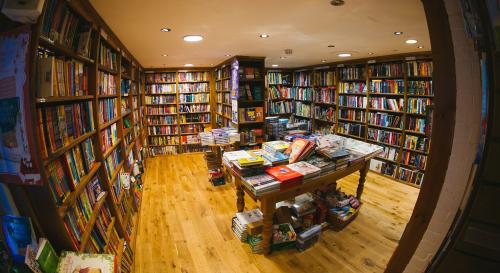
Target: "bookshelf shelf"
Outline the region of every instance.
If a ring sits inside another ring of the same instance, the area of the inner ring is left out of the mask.
[[[129,144],[126,150],[126,154],[129,154],[132,150],[134,146],[135,143],[132,141],[133,142]]]
[[[147,96],[158,96],[173,95],[177,95],[177,93],[148,93],[144,95]]]
[[[120,116],[118,116],[106,123],[105,123],[99,127],[99,129],[101,132],[104,128],[105,129],[115,123],[116,123],[121,120],[122,117]]]
[[[348,119],[338,118],[338,121],[348,122],[349,123],[353,123],[366,124],[366,121],[360,121],[352,120]]]
[[[176,133],[172,134],[150,134],[149,136],[153,137],[154,136],[178,136],[178,134]]]
[[[387,146],[395,148],[400,148],[400,146],[398,145],[390,144],[382,142],[376,141],[377,140],[367,139],[367,141],[372,142],[376,144],[383,145],[383,146]]]
[[[184,105],[197,104],[208,104],[211,102],[179,102],[180,105]]]
[[[161,114],[146,114],[146,116],[165,116],[176,115],[179,113],[165,113]]]
[[[87,95],[85,96],[68,96],[52,97],[40,98],[36,98],[36,103],[39,104],[53,104],[72,103],[81,101],[85,101],[94,99],[94,95]]]
[[[398,164],[398,162],[396,161],[381,157],[376,156],[375,158],[381,160],[387,161],[395,164]]]
[[[87,174],[81,178],[81,179],[74,191],[71,192],[58,209],[58,214],[59,214],[61,218],[65,215],[68,208],[74,205],[76,199],[83,191],[92,177],[94,176],[101,166],[101,162],[95,162],[94,164]]]
[[[428,152],[417,150],[404,147],[403,146],[403,150],[404,150],[412,152],[419,153],[424,155],[428,155]]]
[[[53,51],[62,55],[68,56],[79,61],[89,64],[93,64],[95,62],[94,60],[84,56],[78,54],[74,51],[65,47],[65,46],[59,44],[53,41],[48,38],[41,35],[38,40],[39,44],[43,47]]]
[[[153,104],[144,104],[147,106],[155,106],[170,105],[177,105],[177,103],[155,103]]]
[[[373,124],[368,124],[369,127],[380,128],[378,129],[388,130],[402,132],[403,130],[399,128],[390,127],[377,125]]]
[[[112,189],[111,184],[117,177],[119,173],[125,162],[124,161],[123,159],[117,166],[115,170],[110,179],[108,179],[108,184]]]
[[[338,135],[347,136],[345,137],[350,137],[360,140],[365,141],[365,138],[363,137],[358,136],[354,135],[347,134],[341,133],[339,133],[337,132]]]
[[[106,72],[110,74],[117,75],[118,73],[118,71],[116,70],[114,70],[102,65],[98,65],[98,69],[101,71]]]
[[[407,94],[407,97],[411,97],[424,98],[434,98],[434,95],[427,95],[411,94]]]
[[[185,84],[196,83],[209,83],[208,79],[207,81],[180,81],[177,83],[181,84]]]
[[[108,95],[99,95],[98,98],[99,99],[116,98],[118,98],[118,95],[116,94],[112,94]]]
[[[400,111],[396,111],[383,109],[369,108],[368,107],[368,111],[373,112],[383,112],[395,114],[405,114],[404,112]]]
[[[418,135],[423,136],[429,136],[425,133],[419,132],[418,131],[414,131],[406,129],[405,132],[405,133],[410,134]]]
[[[92,212],[92,215],[90,219],[87,223],[85,227],[85,230],[81,238],[81,244],[80,242],[79,252],[83,252],[87,243],[88,242],[94,225],[98,216],[99,216],[99,212],[105,201],[108,195],[108,192],[104,192],[103,196],[96,203]]]
[[[179,94],[206,94],[211,92],[179,92]]]
[[[370,92],[370,96],[380,96],[397,97],[404,97],[404,94],[388,93],[380,93]]]
[[[103,158],[105,159],[119,146],[122,141],[122,139],[118,139],[117,142],[103,153]]]
[[[180,125],[185,125],[200,124],[209,124],[212,122],[188,122],[186,123],[180,123]]]
[[[109,239],[111,235],[111,233],[114,227],[114,222],[115,224],[116,218],[112,216],[111,221],[107,229],[106,234],[105,246],[104,248],[105,252],[107,251],[109,242]]]
[[[62,155],[66,152],[73,148],[80,143],[88,138],[93,136],[96,132],[95,130],[93,131],[85,134],[75,139],[66,145],[51,153],[50,152],[47,158],[41,159],[45,166],[46,165],[50,162],[54,160]]]
[[[338,105],[339,108],[351,109],[362,110],[366,110],[366,108],[359,107],[355,107],[347,106]]]
[[[147,82],[144,84],[149,85],[156,85],[171,84],[176,84],[175,80],[174,82]]]
[[[199,114],[212,113],[208,111],[202,111],[200,112],[182,112],[178,113],[181,115],[190,114]]]
[[[125,117],[131,114],[132,112],[133,111],[128,111],[124,113],[123,112],[121,116],[124,117]]]

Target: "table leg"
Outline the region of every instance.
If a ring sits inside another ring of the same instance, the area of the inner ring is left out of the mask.
[[[243,212],[244,210],[245,204],[244,195],[244,191],[242,183],[241,185],[241,180],[236,183],[237,201],[237,206],[238,212]],[[239,178],[234,178],[237,180],[239,180]]]
[[[364,185],[366,178],[367,173],[369,169],[370,161],[369,159],[368,161],[366,161],[363,167],[359,170],[360,174],[360,176],[357,189],[357,194],[356,196],[358,200],[361,200],[361,197],[364,189]]]
[[[263,229],[262,233],[263,243],[263,252],[265,255],[269,254],[271,249],[270,249],[272,241],[272,235],[273,219],[275,208],[275,203],[270,200],[262,199],[261,202],[263,217]]]

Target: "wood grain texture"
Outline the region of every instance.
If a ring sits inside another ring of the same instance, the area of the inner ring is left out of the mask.
[[[369,172],[366,178],[363,200],[364,204],[357,219],[341,232],[327,231],[322,234],[319,242],[313,247],[303,252],[292,250],[275,252],[267,257],[251,253],[248,245],[238,241],[231,231],[231,219],[236,211],[235,189],[232,183],[217,187],[213,187],[208,180],[206,165],[202,153],[167,156],[148,159],[140,222],[138,229],[134,264],[136,273],[171,272],[334,272],[383,272],[388,261],[394,250],[410,216],[419,190],[393,181],[379,175]],[[338,181],[338,185],[351,194],[355,194],[360,174],[352,174],[346,178]],[[246,209],[251,209],[261,205],[246,197]]]

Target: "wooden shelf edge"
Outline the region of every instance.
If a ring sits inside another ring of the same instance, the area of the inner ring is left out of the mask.
[[[44,165],[45,165],[63,155],[63,154],[71,149],[88,138],[92,137],[96,132],[96,130],[94,130],[81,136],[75,139],[71,142],[65,146],[62,147],[55,151],[56,152],[49,153],[49,156],[43,159],[42,160]]]
[[[82,96],[68,96],[40,97],[36,98],[36,103],[38,104],[42,104],[61,103],[68,102],[68,103],[80,101],[90,100],[94,99],[94,95],[86,95]]]
[[[89,239],[95,223],[99,214],[99,212],[107,197],[108,193],[109,192],[105,192],[103,196],[101,198],[95,205],[92,214],[91,219],[87,222],[84,233],[83,233],[81,242],[80,243],[79,252],[82,252],[85,248],[86,244],[87,244]]]
[[[103,160],[104,160],[115,150],[117,146],[121,143],[122,139],[118,139],[116,143],[103,153]]]
[[[113,124],[118,122],[121,118],[121,116],[118,116],[111,120],[106,123],[105,123],[99,127],[99,129],[100,131],[104,129],[105,129]]]

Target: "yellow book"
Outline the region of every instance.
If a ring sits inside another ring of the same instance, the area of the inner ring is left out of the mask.
[[[264,159],[260,156],[255,156],[257,157],[243,158],[238,159],[238,162],[240,166],[247,166],[260,165],[264,164]]]

